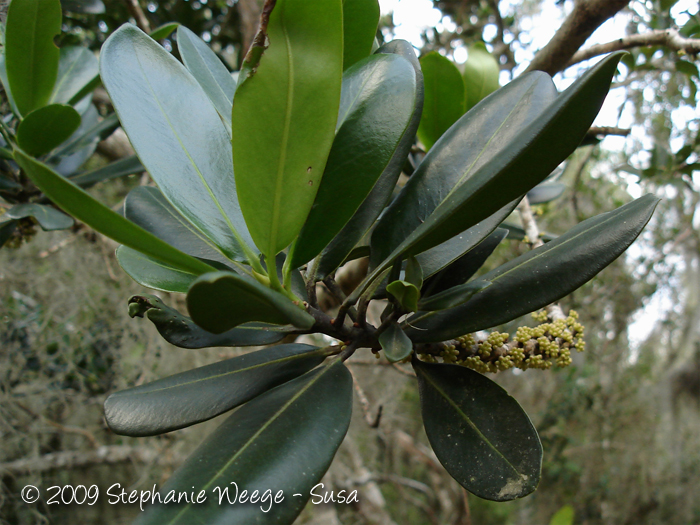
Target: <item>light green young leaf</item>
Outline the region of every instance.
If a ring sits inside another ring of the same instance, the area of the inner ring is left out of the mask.
[[[495,57],[488,52],[485,46],[481,41],[469,47],[468,52],[468,58],[464,65],[464,71],[463,76],[466,88],[466,110],[470,109],[474,106],[481,100],[499,88],[499,80],[500,68],[498,62]]]
[[[340,98],[343,54],[342,37],[342,0],[326,0],[319,2],[304,0],[278,0],[269,18],[268,30],[269,46],[263,53],[258,66],[240,81],[235,96],[232,115],[232,139],[235,174],[242,211],[251,234],[260,251],[270,260],[292,242],[302,228],[314,201],[334,137]]]
[[[8,80],[14,101],[20,114],[24,116],[48,103],[57,78],[59,59],[59,51],[53,40],[61,31],[62,12],[59,0],[13,0],[8,10],[5,34],[5,62]]]
[[[465,112],[465,85],[459,70],[451,60],[434,51],[427,54],[420,59],[421,68],[424,76],[425,96],[422,116],[417,136],[427,149],[431,148],[437,141]]]

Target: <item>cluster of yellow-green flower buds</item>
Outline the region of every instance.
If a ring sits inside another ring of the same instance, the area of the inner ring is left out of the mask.
[[[512,339],[507,333],[492,332],[485,340],[477,340],[473,334],[462,336],[454,340],[437,345],[428,345],[417,349],[422,359],[428,362],[440,362],[465,366],[482,373],[489,372],[493,373],[515,367],[524,370],[529,368],[548,369],[555,365],[561,367],[571,364],[571,349],[581,352],[585,349],[584,327],[578,320],[578,314],[572,310],[567,318],[548,321],[547,312],[543,310],[532,314],[533,318],[541,324],[535,327],[520,326]]]

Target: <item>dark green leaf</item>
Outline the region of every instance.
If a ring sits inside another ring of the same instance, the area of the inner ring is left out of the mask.
[[[81,187],[88,187],[97,183],[128,175],[140,173],[146,170],[145,169],[136,155],[120,159],[105,166],[81,173],[71,177],[70,180]]]
[[[11,238],[15,230],[17,225],[17,221],[11,220],[0,223],[0,247],[4,246],[7,241]]]
[[[478,373],[463,366],[440,364],[429,364],[414,359],[413,365],[418,378],[423,420],[429,441],[438,458],[450,475],[469,491],[482,498],[497,501],[507,501],[522,497],[534,491],[539,483],[542,458],[542,448],[537,432],[526,414],[515,400],[500,386]]]
[[[188,310],[194,322],[206,330],[215,333],[221,333],[246,322],[257,321],[275,324],[291,324],[303,329],[310,329],[315,320],[298,305],[293,304],[291,300],[254,280],[250,280],[230,272],[214,272],[202,276],[192,284],[187,295]]]
[[[460,285],[467,282],[481,267],[495,249],[508,234],[508,230],[502,228],[498,228],[476,246],[468,250],[460,257],[430,279],[425,285],[422,291],[423,296],[428,296],[436,294],[456,285]]]
[[[292,267],[298,267],[315,257],[324,248],[352,217],[390,164],[410,123],[416,103],[417,89],[414,69],[408,61],[399,55],[379,54],[362,60],[346,71],[344,76],[336,135],[315,201],[304,226],[295,245]]]
[[[22,189],[22,186],[18,183],[6,173],[0,173],[0,191],[8,191],[15,192]],[[6,154],[10,158],[6,160],[14,160],[11,151],[4,148],[2,148],[3,157],[4,159]]]
[[[480,280],[470,282],[452,287],[421,300],[418,304],[418,310],[427,312],[443,310],[461,305],[468,301],[472,296],[488,287],[492,283],[480,279]]]
[[[186,68],[156,42],[132,25],[126,24],[111,35],[102,48],[100,61],[102,79],[109,93],[122,124],[138,156],[163,193],[179,212],[215,243],[230,259],[243,261],[252,256],[245,242],[250,241],[237,200],[228,134],[222,121],[201,87]]]
[[[120,246],[116,251],[117,260],[122,268],[133,280],[142,285],[152,289],[168,292],[187,293],[189,287],[197,277],[197,275],[181,270],[125,246]]]
[[[516,199],[494,214],[460,234],[447,241],[416,256],[423,270],[425,279],[429,278],[456,261],[469,252],[491,234],[513,210],[521,199]]]
[[[498,62],[495,57],[488,52],[485,46],[481,41],[469,47],[468,54],[468,59],[464,65],[464,81],[466,88],[466,111],[475,106],[481,100],[499,88],[499,80],[500,68]]]
[[[181,26],[178,22],[169,22],[161,25],[150,32],[149,35],[153,40],[159,41],[167,38],[175,31]]]
[[[226,264],[230,262],[218,249],[213,243],[190,223],[172,206],[158,189],[154,187],[140,186],[132,190],[125,199],[124,210],[125,217],[152,234],[181,251],[197,258],[214,261]]]
[[[313,204],[333,140],[340,98],[343,54],[341,0],[328,0],[319,3],[306,0],[277,0],[267,28],[270,45],[264,52],[257,68],[246,78],[240,79],[233,106],[232,121],[232,139],[235,174],[241,205],[249,230],[259,249],[270,260],[292,242],[300,231]]]
[[[120,243],[184,270],[190,271],[199,275],[212,270],[210,266],[177,250],[97,201],[83,190],[44,165],[16,149],[14,158],[27,175],[42,192],[66,212],[101,233]]]
[[[374,223],[390,199],[403,166],[413,144],[422,113],[424,92],[422,75],[419,62],[416,56],[412,45],[404,40],[394,40],[378,49],[377,53],[396,54],[405,58],[410,62],[414,69],[417,92],[412,118],[392,158],[370,193],[360,206],[355,214],[340,232],[323,251],[319,258],[317,273],[318,278],[322,279],[336,269],[345,259]]]
[[[579,224],[560,237],[505,264],[483,275],[481,279],[492,282],[491,286],[475,295],[465,305],[438,313],[417,314],[407,321],[412,328],[407,328],[407,334],[416,342],[441,341],[504,323],[545,306],[572,292],[589,280],[619,256],[637,237],[650,218],[659,200],[652,195],[647,195],[611,212],[598,215]]]
[[[44,231],[60,230],[70,228],[74,223],[73,219],[51,206],[31,203],[29,204],[18,204],[6,211],[5,216],[15,219],[19,219],[29,217],[33,217],[39,224]]]
[[[371,53],[377,31],[380,14],[380,7],[377,0],[343,0],[343,69],[345,70]]]
[[[191,349],[214,347],[226,347],[259,346],[275,343],[283,339],[286,334],[282,331],[269,330],[259,326],[246,325],[218,334],[213,334],[204,330],[198,326],[188,317],[181,314],[176,310],[167,306],[157,297],[147,294],[132,297],[129,302],[129,316],[147,317],[156,327],[163,338],[168,342],[179,347]]]
[[[328,468],[348,429],[352,408],[352,377],[340,361],[310,372],[253,399],[230,416],[190,457],[161,490],[163,496],[169,491],[191,491],[192,485],[206,492],[208,502],[197,505],[157,505],[149,507],[136,521],[134,525],[200,525],[216,523],[271,525],[292,524],[310,497],[310,491],[319,481]],[[229,504],[224,495],[224,503],[220,505],[215,487],[235,489],[230,483],[235,482],[241,489],[273,492],[282,491],[284,498],[281,503],[269,505]]]
[[[81,117],[71,106],[59,104],[52,104],[35,110],[28,114],[20,123],[17,130],[17,139],[19,146],[32,156],[39,156],[46,154],[65,141],[77,130],[81,122]]]
[[[417,306],[420,295],[420,290],[414,285],[408,282],[400,280],[397,280],[390,283],[386,286],[386,291],[393,296],[394,296],[403,309],[408,312],[413,312],[417,311]]]
[[[527,196],[530,204],[540,204],[549,202],[559,198],[566,188],[565,184],[554,182],[556,183],[543,183],[538,185],[528,192]]]
[[[411,341],[406,335],[397,323],[392,323],[385,331],[381,333],[378,339],[388,361],[393,363],[401,361],[410,356],[413,350],[413,345]]]
[[[424,76],[425,90],[425,99],[421,121],[418,130],[418,137],[427,149],[431,149],[437,140],[465,113],[465,84],[461,74],[454,63],[434,50],[420,59],[421,68]]]
[[[105,402],[105,420],[115,433],[134,437],[156,435],[186,427],[212,418],[245,403],[263,393],[313,369],[325,359],[328,350],[302,344],[287,344],[251,353],[181,373],[149,383],[112,394]]]
[[[59,51],[52,39],[60,33],[62,16],[60,0],[14,0],[10,5],[7,15],[7,22],[5,30],[5,61],[8,79],[14,101],[21,115],[26,115],[48,103],[57,77],[59,58]]]
[[[416,286],[419,290],[423,284],[424,274],[421,266],[419,262],[415,257],[411,256],[406,260],[405,275],[404,280]]]
[[[73,105],[78,102],[94,89],[99,83],[99,67],[98,60],[89,49],[75,46],[61,48],[57,79],[50,98],[49,103]]]
[[[683,60],[677,60],[675,64],[676,70],[688,76],[689,77],[693,77],[698,78],[699,74],[697,66],[691,62]]]
[[[430,151],[414,174],[379,222],[372,236],[372,273],[366,281],[372,280],[398,257],[422,252],[447,240],[489,216],[536,185],[573,151],[584,136],[603,102],[621,54],[616,53],[602,60],[550,104],[555,91],[548,74],[533,72],[522,76],[478,104],[453,126],[437,147]],[[363,291],[361,286],[355,290],[358,294]]]
[[[12,95],[8,79],[7,77],[5,53],[0,53],[0,80],[4,89],[5,95],[6,96],[12,111],[15,115],[20,115],[19,111],[16,106],[14,99]]]
[[[185,65],[202,87],[226,125],[230,134],[233,95],[236,89],[236,84],[227,68],[209,46],[195,34],[184,26],[179,26],[177,32],[177,44],[183,61]]]

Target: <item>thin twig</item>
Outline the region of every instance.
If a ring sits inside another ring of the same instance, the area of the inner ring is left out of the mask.
[[[42,420],[51,426],[65,433],[69,433],[81,435],[88,440],[93,448],[97,449],[99,445],[93,434],[85,429],[63,425],[35,412],[19,402],[15,402],[15,405],[34,418]]]
[[[379,426],[382,413],[382,405],[378,405],[377,413],[373,416],[371,413],[369,400],[360,385],[355,374],[353,373],[350,367],[349,370],[352,376],[354,388],[364,414],[365,421],[370,428],[376,428]]]
[[[151,33],[151,28],[150,23],[145,14],[138,1],[139,0],[124,0],[127,8],[130,14],[134,19],[138,27],[143,31],[147,33]]]
[[[664,30],[656,30],[645,33],[630,35],[607,43],[595,45],[585,49],[577,51],[566,65],[565,68],[589,59],[598,56],[620,50],[624,50],[639,47],[662,46],[672,50],[694,56],[700,53],[700,39],[690,38],[686,38],[681,35],[675,29],[668,29]]]

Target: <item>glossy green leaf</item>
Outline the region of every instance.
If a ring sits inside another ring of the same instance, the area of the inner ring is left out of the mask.
[[[11,91],[9,83],[7,76],[5,53],[0,53],[0,80],[4,89],[5,95],[6,96],[12,111],[16,116],[20,114],[13,97]]]
[[[222,121],[201,87],[184,66],[156,42],[131,24],[125,24],[111,35],[102,48],[100,60],[102,80],[113,102],[122,124],[138,156],[165,196],[186,218],[217,245],[232,260],[246,260],[246,241],[250,241],[237,200],[228,134]]]
[[[418,137],[426,149],[430,149],[438,140],[465,112],[465,85],[462,76],[454,63],[434,50],[420,59],[421,68],[424,76],[425,90],[425,99],[421,121],[418,130]]]
[[[466,89],[466,110],[469,110],[484,98],[499,88],[499,80],[500,68],[498,62],[494,56],[489,53],[483,43],[479,42],[469,47],[468,52],[468,58],[464,65],[464,71],[463,76]]]
[[[434,295],[455,286],[466,283],[482,266],[495,249],[508,234],[508,230],[502,228],[498,228],[476,246],[468,250],[460,257],[427,281],[422,291],[423,296],[429,296]]]
[[[201,274],[211,271],[212,267],[174,248],[97,201],[83,190],[38,161],[28,156],[20,150],[15,150],[15,159],[25,173],[43,193],[64,211],[101,233],[120,243],[181,269]]]
[[[407,259],[405,269],[405,275],[404,280],[412,284],[419,289],[422,287],[424,278],[424,273],[419,261],[414,257],[411,256]]]
[[[65,104],[72,105],[78,102],[92,91],[99,83],[99,65],[98,60],[90,50],[84,47],[71,46],[60,49],[60,55],[57,78],[49,102],[55,104]]]
[[[194,257],[219,262],[225,264],[230,262],[218,249],[213,243],[190,223],[172,206],[158,189],[154,187],[140,186],[132,190],[125,199],[124,210],[125,217],[136,224],[177,249]]]
[[[233,95],[236,89],[236,84],[227,68],[207,44],[194,33],[185,27],[180,25],[177,30],[177,44],[183,61],[185,65],[202,87],[223,120],[230,134]]]
[[[240,80],[234,101],[232,117],[232,139],[235,174],[241,205],[249,230],[259,249],[270,260],[291,243],[300,231],[313,204],[333,141],[341,90],[343,50],[341,0],[310,2],[306,0],[277,0],[268,23],[269,47],[263,52],[259,65],[249,77]]]
[[[574,150],[589,128],[607,93],[621,53],[616,53],[602,60],[558,97],[548,75],[535,71],[522,76],[478,104],[447,132],[437,148],[430,151],[402,191],[386,211],[373,232],[371,265],[374,269],[368,280],[391,265],[397,257],[420,253],[449,239],[484,219],[529,190],[551,173],[554,168]]]
[[[137,437],[155,435],[186,427],[212,418],[245,403],[263,393],[307,372],[323,362],[328,350],[302,344],[287,344],[251,353],[181,373],[110,395],[105,402],[105,419],[112,430],[117,434]]]
[[[381,333],[378,339],[388,361],[393,363],[401,361],[410,356],[413,350],[413,343],[403,331],[397,323],[392,323],[385,331]]]
[[[428,438],[436,455],[450,475],[469,491],[482,498],[497,501],[508,501],[525,496],[534,491],[539,483],[542,459],[542,448],[537,432],[526,414],[515,400],[503,388],[479,373],[459,365],[429,364],[414,359],[413,365],[418,379],[423,421]]]
[[[117,259],[122,269],[136,282],[151,289],[168,292],[187,293],[189,286],[198,278],[196,274],[184,271],[134,250],[125,246],[119,246],[116,251]]]
[[[488,281],[482,280],[478,280],[451,287],[421,300],[418,304],[418,310],[427,312],[444,310],[458,306],[465,303],[475,294],[483,290],[492,284]]]
[[[70,180],[81,187],[88,187],[97,183],[128,175],[144,172],[145,169],[136,155],[120,159],[100,168],[77,174],[71,177]]]
[[[420,289],[413,284],[402,280],[397,280],[390,283],[386,286],[386,291],[394,297],[405,311],[410,312],[414,312],[418,310],[417,306],[420,295]]]
[[[15,102],[20,114],[24,116],[47,104],[57,78],[59,58],[59,51],[52,39],[61,32],[62,13],[59,0],[13,0],[8,10],[5,32],[5,62],[9,84]]]
[[[286,335],[285,331],[272,330],[260,325],[246,325],[218,334],[208,332],[199,327],[188,317],[181,314],[176,310],[166,305],[156,296],[146,294],[138,296],[133,296],[129,301],[129,316],[134,317],[147,317],[156,327],[162,337],[168,342],[179,347],[191,349],[214,347],[235,347],[268,345],[282,340]]]
[[[188,459],[175,473],[161,491],[164,496],[169,491],[192,491],[191,486],[207,492],[207,504],[153,505],[140,515],[134,525],[189,525],[218,523],[272,525],[291,524],[302,510],[309,498],[311,489],[318,483],[328,468],[348,429],[352,408],[352,377],[340,361],[310,372],[253,399],[230,416]],[[230,504],[224,495],[223,505],[218,504],[218,493],[228,487],[233,492],[232,481],[242,490],[259,490],[259,495],[269,489],[274,497],[281,490],[284,498],[280,503],[270,505]]]
[[[17,221],[11,220],[10,221],[0,222],[0,247],[4,246],[7,241],[11,238],[15,230],[17,225]]]
[[[494,231],[519,203],[520,199],[516,199],[494,214],[453,238],[416,256],[424,272],[424,276],[426,280],[455,262],[468,253],[483,241]]]
[[[560,237],[507,263],[483,275],[481,279],[492,282],[491,286],[474,296],[465,305],[435,314],[417,314],[407,321],[412,326],[406,331],[415,342],[441,341],[504,323],[554,302],[575,290],[589,280],[619,256],[636,238],[649,220],[659,200],[652,195],[647,195],[616,210],[593,217],[579,224]]]
[[[360,60],[366,57],[371,53],[377,31],[380,15],[380,7],[377,0],[343,0],[343,69],[346,70]]]
[[[530,190],[527,195],[530,204],[540,204],[550,202],[560,197],[566,188],[564,184],[555,182],[553,183],[544,183],[537,186]]]
[[[344,73],[336,135],[315,201],[295,246],[292,266],[296,268],[307,262],[320,253],[324,248],[352,217],[390,164],[410,123],[416,103],[417,89],[414,69],[408,61],[399,55],[379,54],[363,59]]]
[[[73,219],[56,209],[50,206],[32,203],[26,204],[18,204],[7,210],[4,216],[15,219],[19,219],[29,217],[33,217],[39,224],[44,231],[49,231],[66,229],[72,227],[74,223]]]
[[[149,35],[153,40],[159,41],[167,38],[181,26],[178,22],[169,22],[161,25],[151,31]]]
[[[353,249],[375,222],[390,199],[406,159],[414,142],[417,129],[421,118],[424,96],[423,79],[418,59],[411,44],[403,40],[394,40],[379,48],[378,54],[396,54],[407,59],[413,66],[417,91],[412,117],[391,160],[369,194],[352,217],[345,226],[323,251],[319,257],[317,272],[318,278],[323,278],[339,267]]]
[[[315,320],[299,306],[292,303],[290,299],[253,280],[249,280],[232,272],[214,272],[202,276],[192,284],[187,295],[188,310],[194,322],[204,329],[213,333],[221,333],[246,322],[257,321],[275,324],[291,324],[303,329],[310,329]]]
[[[17,130],[17,140],[20,147],[32,156],[40,156],[49,152],[68,139],[79,128],[81,121],[81,117],[71,106],[59,104],[52,104],[35,110],[28,114],[20,123]]]

